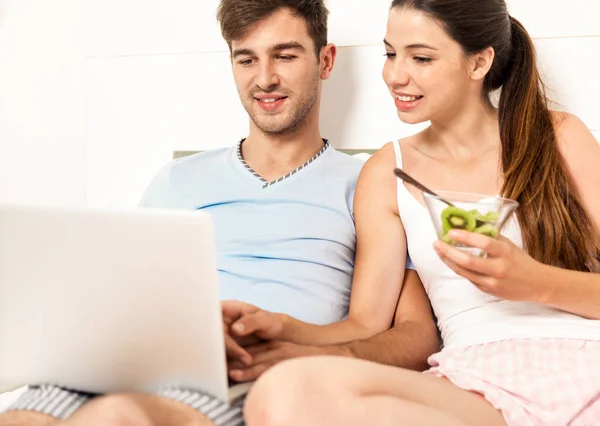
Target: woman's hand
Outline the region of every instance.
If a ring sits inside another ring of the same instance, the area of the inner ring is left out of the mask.
[[[469,254],[440,241],[434,242],[434,249],[440,257],[454,272],[470,281],[481,290],[489,294],[505,300],[535,302],[541,300],[544,292],[543,284],[537,279],[545,266],[532,258],[509,240],[501,236],[495,239],[480,234],[463,231],[453,230],[449,232],[450,237],[458,243],[483,250],[488,255],[484,257],[479,257]]]
[[[247,367],[253,363],[252,356],[247,350],[246,347],[257,344],[262,341],[268,333],[264,332],[259,336],[255,333],[247,331],[244,333],[239,333],[239,321],[242,325],[249,320],[243,320],[249,315],[251,325],[253,325],[253,320],[257,315],[260,319],[265,315],[259,314],[263,311],[252,305],[236,301],[225,301],[221,303],[225,343],[227,359],[231,361],[236,360]],[[264,331],[256,328],[254,330],[259,332]]]
[[[284,315],[267,311],[246,303],[235,301],[226,301],[221,303],[223,316],[229,323],[230,329],[234,336],[241,338],[253,336],[263,340],[271,340],[279,337],[283,330],[284,324]]]

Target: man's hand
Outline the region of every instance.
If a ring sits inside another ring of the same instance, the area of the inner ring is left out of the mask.
[[[255,345],[246,348],[252,357],[252,365],[248,366],[244,365],[238,361],[232,361],[228,363],[229,375],[231,379],[237,382],[243,382],[255,380],[268,369],[278,363],[285,360],[299,357],[321,355],[344,355],[343,348],[335,346],[316,346],[300,345],[290,342],[274,341],[264,343]]]

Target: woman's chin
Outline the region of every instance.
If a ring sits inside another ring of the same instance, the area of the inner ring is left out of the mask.
[[[405,124],[410,124],[410,125],[423,123],[429,121],[429,119],[428,119],[416,114],[407,113],[400,111],[398,111],[398,116],[401,121]]]

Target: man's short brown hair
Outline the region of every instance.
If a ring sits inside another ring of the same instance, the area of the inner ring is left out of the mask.
[[[307,25],[310,36],[313,40],[317,56],[319,56],[321,49],[327,45],[327,29],[328,11],[323,0],[221,0],[217,14],[218,21],[220,22],[222,34],[231,49],[231,41],[241,39],[254,25],[267,18],[282,8],[288,8],[297,16],[303,18]]]

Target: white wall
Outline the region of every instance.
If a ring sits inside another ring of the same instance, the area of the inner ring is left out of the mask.
[[[84,72],[85,58],[82,42],[81,4],[79,0],[1,0],[0,5],[0,201],[77,205],[84,203],[84,186],[85,165],[83,161],[83,151],[85,146],[84,99]]]
[[[231,144],[247,132],[247,120],[239,104],[230,73],[225,44],[221,39],[215,18],[216,0],[0,0],[0,201],[76,205],[134,205],[148,180],[171,156],[172,150],[209,148]],[[352,148],[379,147],[388,140],[416,131],[398,122],[379,75],[383,61],[381,44],[390,0],[329,0],[331,41],[341,46],[337,65],[331,80],[326,82],[323,104],[323,132],[337,147]],[[572,0],[567,4],[557,0],[510,0],[511,13],[523,22],[535,38],[543,68],[559,103],[582,118],[590,128],[600,136],[600,116],[595,115],[600,97],[600,38],[600,3],[592,0]]]

